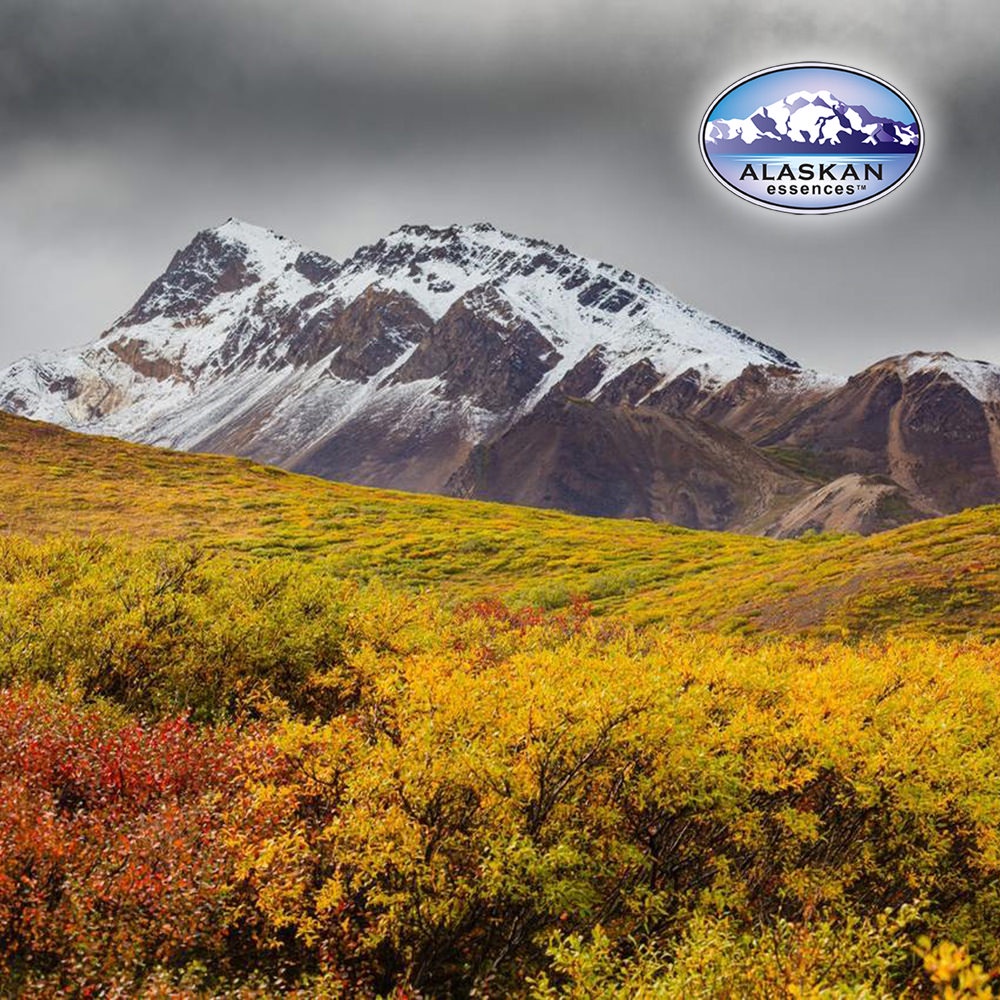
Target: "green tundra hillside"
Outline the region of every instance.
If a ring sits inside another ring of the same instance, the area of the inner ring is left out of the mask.
[[[584,518],[548,511],[335,484],[238,459],[177,453],[77,434],[0,413],[0,528],[11,535],[38,538],[62,534],[116,538],[129,547],[161,540],[183,541],[232,558],[293,558],[337,577],[379,580],[409,590],[432,590],[450,601],[495,595],[509,604],[558,608],[584,597],[598,614],[619,613],[638,623],[654,621],[726,632],[793,632],[838,636],[875,634],[889,630],[994,636],[1000,633],[1000,506],[981,508],[870,537],[821,537],[782,541],[684,529],[647,522]]]

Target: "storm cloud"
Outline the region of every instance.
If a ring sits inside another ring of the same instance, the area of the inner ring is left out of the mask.
[[[1000,44],[990,3],[848,2],[823,7],[785,2],[664,4],[655,0],[493,0],[485,5],[436,0],[292,0],[280,4],[263,0],[0,0],[0,360],[90,340],[128,307],[194,232],[234,215],[265,225],[339,258],[404,223],[494,222],[502,228],[551,240],[642,273],[690,302],[813,366],[847,373],[890,353],[939,348],[1000,363],[996,267],[1000,197],[996,177]],[[846,63],[873,71],[901,89],[922,113],[926,154],[911,179],[889,198],[853,212],[809,219],[772,213],[730,195],[708,174],[697,152],[697,123],[716,94],[738,77],[768,65],[806,59]]]

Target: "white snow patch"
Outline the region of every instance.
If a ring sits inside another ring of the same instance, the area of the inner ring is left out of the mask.
[[[984,402],[1000,402],[1000,366],[983,361],[958,358],[948,352],[925,353],[915,352],[897,359],[902,376],[907,379],[922,371],[938,371],[947,375],[963,387],[978,400]]]

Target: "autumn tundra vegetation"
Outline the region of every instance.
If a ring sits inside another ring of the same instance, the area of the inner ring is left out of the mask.
[[[778,541],[341,486],[232,459],[173,454],[0,416],[0,925],[0,981],[4,995],[33,997],[754,998],[990,997],[1000,959],[1000,545],[1000,508],[981,508],[869,538],[824,536]]]

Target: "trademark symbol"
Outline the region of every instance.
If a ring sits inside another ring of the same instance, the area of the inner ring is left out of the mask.
[[[859,185],[857,185],[857,190],[859,191],[866,190],[867,185],[863,184]]]

